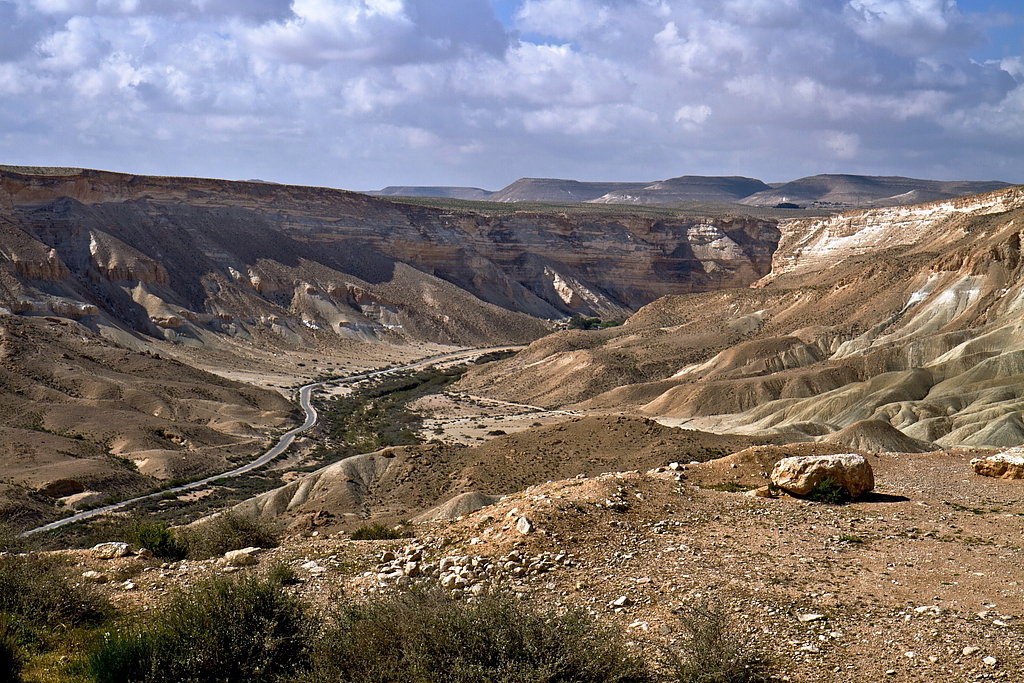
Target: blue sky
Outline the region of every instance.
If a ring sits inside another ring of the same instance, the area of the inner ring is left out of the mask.
[[[498,188],[522,176],[617,180],[653,180],[686,174],[743,175],[774,181],[827,172],[1024,181],[1024,8],[1018,0],[331,0],[0,0],[0,163],[87,166],[143,173],[245,178],[367,189],[393,184],[454,184]]]

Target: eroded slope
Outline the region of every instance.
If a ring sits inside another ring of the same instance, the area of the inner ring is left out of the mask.
[[[516,397],[532,403],[605,409],[622,406],[676,424],[782,435],[795,440],[822,439],[864,420],[873,421],[858,434],[844,433],[841,438],[865,438],[882,450],[907,450],[908,442],[878,427],[881,421],[926,447],[955,445],[1004,446],[1024,442],[1021,413],[1024,397],[1024,326],[1021,322],[1024,293],[1020,248],[1024,201],[1024,189],[1010,189],[931,204],[851,213],[785,224],[772,272],[753,288],[662,299],[642,309],[620,328],[598,332],[563,332],[540,340],[512,359],[476,371],[464,380],[466,390]]]

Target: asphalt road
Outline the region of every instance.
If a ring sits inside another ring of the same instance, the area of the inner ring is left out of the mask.
[[[24,532],[20,536],[27,536],[37,533],[56,529],[122,509],[139,502],[203,487],[215,481],[240,475],[262,467],[286,451],[297,436],[313,427],[320,417],[311,402],[312,391],[324,384],[353,383],[370,378],[384,376],[425,367],[438,362],[460,360],[478,357],[487,353],[522,348],[505,346],[453,352],[429,357],[401,366],[323,380],[303,385],[299,390],[299,403],[305,414],[304,422],[299,426],[285,432],[274,446],[252,461],[228,471],[174,487],[157,491],[108,505],[80,512]]]

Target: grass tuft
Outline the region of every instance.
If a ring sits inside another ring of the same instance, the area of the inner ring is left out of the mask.
[[[738,637],[724,608],[720,605],[704,605],[691,608],[681,614],[682,635],[680,639],[681,651],[670,653],[668,662],[673,681],[680,683],[766,683],[771,680],[765,661],[756,655],[742,650],[743,639]]]

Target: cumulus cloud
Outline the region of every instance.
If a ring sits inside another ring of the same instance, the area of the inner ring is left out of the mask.
[[[0,154],[8,162],[116,167],[143,172],[252,177],[363,188],[396,183],[502,185],[521,175],[648,180],[690,173],[737,173],[775,180],[824,171],[1024,179],[1024,57],[1009,52],[993,62],[972,58],[993,22],[946,0],[517,0],[510,27],[500,24],[489,0],[0,0]]]

